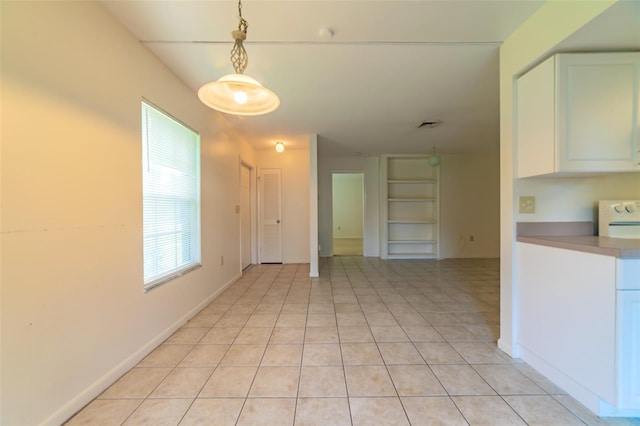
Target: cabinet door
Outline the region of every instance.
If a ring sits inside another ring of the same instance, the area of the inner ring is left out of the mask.
[[[634,408],[638,409],[640,406],[640,290],[625,290],[623,291],[618,291],[618,321],[619,325],[618,334],[619,370],[618,374],[619,378],[619,384],[618,391],[619,399],[618,403],[621,408]]]
[[[638,105],[640,69],[640,53],[605,53],[601,54],[557,54],[557,125],[558,171],[577,171],[625,171],[640,170],[638,163]]]
[[[551,57],[521,77],[517,81],[517,109],[516,113],[517,151],[517,173],[518,178],[554,173],[555,167],[555,57]]]

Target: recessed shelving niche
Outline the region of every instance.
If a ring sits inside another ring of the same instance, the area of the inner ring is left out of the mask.
[[[383,204],[382,209],[383,227],[381,231],[382,243],[381,258],[387,258],[409,259],[414,258],[439,258],[439,200],[438,169],[430,166],[425,156],[399,156],[389,155],[382,157],[381,177],[383,181],[381,187]]]

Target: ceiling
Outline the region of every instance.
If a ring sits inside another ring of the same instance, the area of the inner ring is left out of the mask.
[[[255,117],[225,116],[229,123],[238,128],[257,149],[272,149],[277,140],[282,140],[289,149],[305,145],[311,132],[319,135],[318,149],[321,156],[378,155],[384,153],[429,153],[434,148],[441,153],[477,152],[497,150],[499,146],[499,80],[498,53],[500,44],[543,4],[543,0],[495,1],[473,0],[412,1],[244,0],[242,14],[249,24],[246,48],[250,60],[246,73],[280,95],[281,107],[271,114]],[[113,1],[103,0],[104,7],[196,93],[200,86],[233,71],[229,54],[233,43],[230,32],[238,27],[237,1]],[[598,36],[576,36],[568,48],[578,49],[591,37],[593,42],[603,43],[603,34],[598,26]],[[629,37],[638,36],[638,23],[633,14],[620,43],[629,43]],[[422,121],[443,121],[435,128],[417,128]],[[640,18],[636,0],[629,8]],[[626,8],[614,21],[628,16]],[[334,36],[326,35],[330,28]]]

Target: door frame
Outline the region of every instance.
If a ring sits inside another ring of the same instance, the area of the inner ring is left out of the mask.
[[[250,264],[253,265],[258,264],[257,247],[257,170],[255,166],[239,157],[238,175],[239,189],[239,200],[241,200],[242,193],[241,180],[242,167],[248,168],[250,172],[250,183],[251,187],[250,192],[250,231],[251,237],[250,241],[251,247],[251,257]],[[237,213],[238,213],[239,247],[239,265],[240,271],[242,274],[242,228],[241,205],[239,203]]]

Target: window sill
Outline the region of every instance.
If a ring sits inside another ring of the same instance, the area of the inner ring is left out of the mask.
[[[203,265],[200,263],[189,265],[182,269],[173,272],[168,275],[164,276],[145,284],[144,291],[145,293],[175,279],[187,274],[188,273],[200,268]]]

